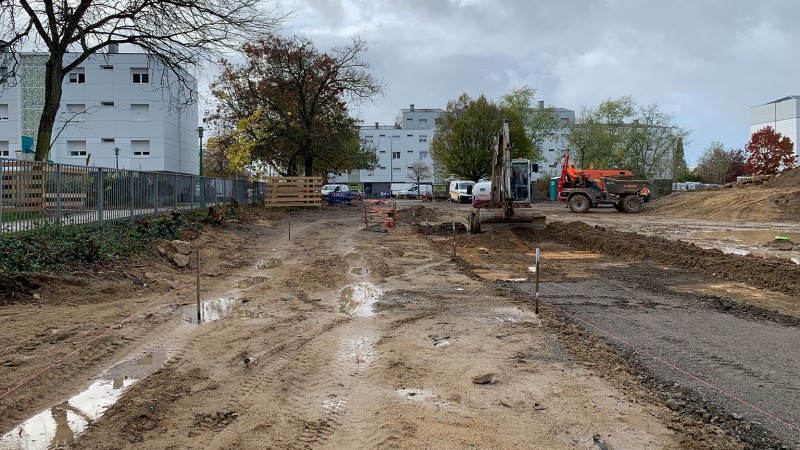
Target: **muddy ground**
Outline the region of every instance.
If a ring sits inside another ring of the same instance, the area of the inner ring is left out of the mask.
[[[185,239],[200,250],[203,322],[196,322],[196,262],[181,270],[170,264],[169,251],[65,276],[24,277],[0,315],[4,338],[0,357],[0,448],[421,448],[800,448],[798,374],[800,272],[787,253],[760,242],[724,238],[736,232],[798,233],[797,222],[691,220],[659,215],[657,207],[639,216],[600,209],[578,216],[558,205],[537,205],[550,221],[547,230],[499,229],[472,236],[458,231],[453,259],[452,222],[464,222],[469,205],[402,201],[394,229],[365,232],[361,206],[294,212],[290,220],[286,213],[252,210],[241,220]],[[533,303],[534,283],[526,281],[536,247],[541,251],[539,314]],[[723,253],[731,245],[752,255]]]

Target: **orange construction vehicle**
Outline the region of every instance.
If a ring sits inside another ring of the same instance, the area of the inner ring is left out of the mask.
[[[558,185],[558,200],[566,203],[573,212],[583,213],[594,207],[601,205],[611,205],[619,212],[638,213],[642,211],[644,203],[649,200],[650,181],[637,179],[631,171],[618,169],[592,169],[579,171],[573,165],[569,165],[569,153],[564,158],[562,170]]]

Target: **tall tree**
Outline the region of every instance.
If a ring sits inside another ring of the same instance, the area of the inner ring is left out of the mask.
[[[309,39],[301,37],[286,38],[271,36],[267,39],[243,46],[246,61],[238,66],[225,61],[223,74],[212,84],[212,92],[218,101],[217,110],[210,117],[220,133],[230,135],[232,159],[244,161],[261,160],[287,175],[308,175],[373,167],[377,160],[373,150],[359,142],[357,120],[349,116],[348,104],[369,100],[383,92],[383,84],[367,71],[369,65],[360,58],[367,49],[366,42],[354,37],[350,45],[334,48],[328,53],[320,52]]]
[[[684,175],[688,173],[688,166],[685,157],[684,140],[681,136],[677,142],[672,157],[672,177],[673,181],[679,181]]]
[[[263,0],[142,0],[121,2],[113,0],[80,0],[64,1],[42,0],[3,0],[0,4],[0,40],[8,42],[0,56],[0,66],[10,67],[9,76],[14,78],[19,66],[18,52],[27,49],[46,52],[44,105],[40,120],[36,142],[35,160],[45,160],[49,154],[53,127],[56,121],[62,94],[62,83],[66,75],[79,67],[92,55],[100,52],[112,45],[130,44],[144,51],[164,67],[166,76],[161,77],[162,84],[175,83],[180,94],[175,101],[192,99],[195,95],[193,79],[186,71],[225,52],[239,49],[241,45],[276,29],[285,18],[275,6],[265,8]]]
[[[635,110],[635,104],[629,95],[618,99],[607,99],[595,108],[584,108],[570,130],[568,141],[576,153],[577,160],[576,164],[583,168],[591,165],[598,167],[617,167],[622,163],[625,135],[629,132]]]
[[[526,157],[532,154],[532,143],[527,133],[519,110],[492,102],[482,95],[476,99],[472,99],[465,93],[455,100],[449,101],[446,110],[440,117],[437,131],[431,143],[430,148],[437,176],[454,176],[459,178],[477,181],[492,176],[492,144],[505,119],[509,120],[513,157]]]
[[[520,117],[531,142],[531,151],[526,155],[521,155],[533,162],[542,162],[543,154],[543,144],[549,139],[554,139],[564,127],[561,121],[556,117],[554,107],[533,107],[535,90],[526,85],[500,97],[500,107],[516,112]]]
[[[772,175],[777,174],[779,170],[793,168],[797,163],[797,157],[794,152],[794,146],[790,139],[775,131],[769,125],[753,133],[746,147],[749,156],[746,163],[747,170],[754,175]]]
[[[417,161],[408,166],[408,178],[415,181],[418,186],[422,180],[432,177],[432,171],[430,166],[421,161]]]

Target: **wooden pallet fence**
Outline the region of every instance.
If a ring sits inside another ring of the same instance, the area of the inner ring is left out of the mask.
[[[323,181],[323,177],[268,177],[266,180],[266,193],[264,202],[267,207],[322,207],[321,191]]]
[[[4,213],[19,213],[40,212],[44,211],[43,197],[45,189],[45,172],[41,165],[22,162],[15,162],[5,161],[3,165],[3,169],[0,175],[0,183],[2,183],[2,200]]]

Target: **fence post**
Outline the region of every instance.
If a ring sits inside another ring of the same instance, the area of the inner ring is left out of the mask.
[[[134,222],[135,210],[135,199],[137,198],[135,194],[135,186],[134,173],[132,170],[128,170],[127,172],[129,179],[129,187],[130,209],[130,220],[132,224]]]
[[[190,210],[193,210],[194,208],[195,195],[196,177],[193,175],[191,175],[191,179],[190,200]]]
[[[56,215],[55,219],[56,225],[60,225],[62,216],[62,206],[61,202],[62,194],[62,169],[61,164],[56,164],[56,178],[55,182],[56,186],[55,192],[56,210]]]
[[[177,211],[179,210],[178,195],[178,175],[174,174],[173,188],[174,204],[174,210]]]
[[[98,166],[97,171],[97,220],[98,226],[102,227],[103,225],[103,168]]]
[[[154,206],[155,206],[154,211],[155,216],[158,216],[159,212],[159,175],[158,173],[154,173],[154,199],[155,197]]]
[[[4,230],[3,219],[3,206],[4,202],[3,191],[4,166],[4,160],[0,158],[0,235],[2,235]]]

